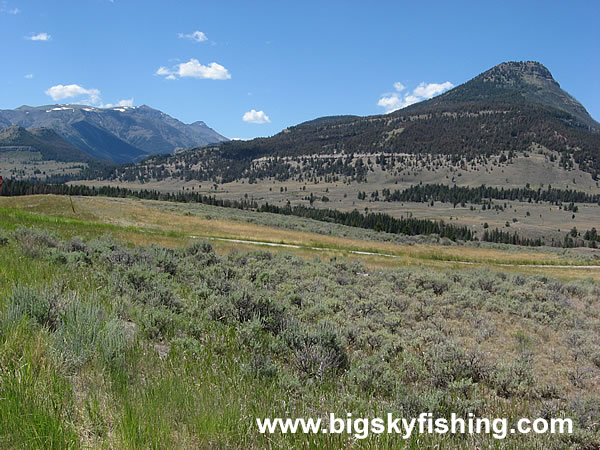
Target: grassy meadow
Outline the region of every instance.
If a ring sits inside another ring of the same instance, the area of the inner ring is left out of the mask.
[[[595,264],[591,254],[555,249],[522,249],[511,246],[462,246],[428,239],[406,238],[294,218],[198,205],[110,198],[35,196],[0,199],[0,448],[318,448],[598,448],[600,444],[600,269],[577,267]],[[429,411],[436,417],[463,416],[507,417],[513,424],[519,417],[570,417],[576,425],[572,435],[510,435],[503,441],[484,435],[442,437],[416,434],[408,441],[386,433],[361,440],[349,434],[260,435],[254,419],[269,417],[325,417],[332,412],[341,418],[351,411],[354,417],[397,416],[411,417]],[[295,245],[299,248],[264,246],[215,238]]]

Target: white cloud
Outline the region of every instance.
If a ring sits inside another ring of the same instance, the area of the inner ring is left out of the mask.
[[[45,93],[55,101],[63,100],[63,99],[87,96],[87,99],[80,100],[84,103],[93,105],[97,105],[101,103],[100,92],[98,89],[87,89],[76,84],[66,85],[60,85],[61,84],[50,87]]]
[[[188,77],[214,79],[229,79],[231,77],[226,68],[219,64],[214,62],[207,66],[200,64],[198,60],[192,58],[189,62],[180,64],[178,73],[180,77]]]
[[[67,99],[76,99],[75,101],[81,104],[93,106],[99,108],[130,107],[134,106],[134,99],[132,98],[119,100],[116,104],[110,103],[104,104],[101,98],[101,94],[100,90],[94,88],[88,89],[76,84],[66,85],[59,84],[51,87],[45,91],[45,94],[49,96],[55,101],[59,101]],[[32,78],[33,74],[28,74],[32,76],[25,75],[26,78]]]
[[[454,87],[452,83],[448,81],[441,83],[428,83],[422,82],[411,92],[400,94],[406,87],[402,83],[398,82],[394,83],[394,87],[397,92],[382,95],[377,104],[379,106],[384,108],[386,113],[390,113],[427,99],[429,99],[446,91]]]
[[[405,89],[405,86],[400,82],[395,82],[394,85],[393,85],[396,90],[396,91],[400,92]]]
[[[51,40],[51,35],[47,34],[49,33],[41,32],[43,33],[38,33],[38,34],[27,37],[25,39],[33,41],[47,41]]]
[[[379,106],[385,108],[386,112],[390,112],[394,111],[403,107],[403,101],[398,94],[393,93],[386,96],[382,96],[379,100],[377,104]]]
[[[123,99],[118,102],[118,106],[134,106],[134,99],[132,98],[128,99]]]
[[[259,124],[270,123],[271,121],[269,117],[262,110],[258,111],[252,109],[243,115],[242,120],[249,123]]]
[[[206,34],[200,31],[195,31],[193,32],[188,34],[180,33],[178,35],[179,38],[188,39],[192,40],[196,42],[202,42],[207,40],[208,39],[206,35]]]
[[[178,64],[171,69],[162,66],[154,73],[157,75],[164,76],[168,79],[175,80],[177,76],[181,78],[188,77],[202,79],[224,80],[232,78],[231,76],[225,67],[217,63],[213,62],[208,65],[203,65],[196,59],[192,58],[188,62]]]
[[[29,79],[31,79],[35,76],[31,73],[27,74],[24,77],[24,78]]]
[[[155,74],[157,75],[164,76],[167,78],[165,79],[174,80],[177,78],[175,76],[170,70],[163,66],[161,66],[156,72]]]
[[[119,103],[113,104],[109,103],[100,105],[100,107],[104,108],[123,107],[130,107],[134,106],[134,99],[132,98],[130,99],[123,99],[118,102]]]
[[[445,91],[455,86],[448,81],[440,84],[434,83],[425,84],[423,81],[413,92],[415,96],[427,99],[431,98],[436,95],[438,95]]]

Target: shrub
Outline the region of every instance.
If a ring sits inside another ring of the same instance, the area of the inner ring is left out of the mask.
[[[191,257],[194,262],[198,264],[203,266],[215,264],[218,260],[218,258],[214,251],[212,247],[208,242],[204,241],[199,241],[192,244],[184,249],[184,253],[187,257]]]
[[[14,236],[20,244],[23,252],[32,257],[38,257],[42,251],[48,248],[56,248],[59,242],[56,236],[44,230],[34,228],[20,227],[14,232]]]
[[[171,340],[171,352],[175,359],[196,359],[204,355],[205,351],[203,344],[197,339],[193,337],[181,337]]]
[[[600,415],[600,398],[596,395],[591,395],[587,396],[579,395],[572,400],[568,406],[572,413],[573,418],[584,428],[589,429],[593,427],[597,427],[597,420]]]
[[[4,316],[4,321],[15,322],[24,317],[32,320],[38,324],[53,329],[57,321],[57,296],[48,289],[39,290],[29,286],[22,285],[18,285],[13,288],[12,292],[7,298],[7,309]]]
[[[141,303],[156,306],[164,306],[174,311],[178,312],[182,310],[183,306],[181,301],[177,295],[173,292],[174,288],[170,275],[154,271],[146,266],[136,264],[125,271],[123,275],[125,286],[120,286],[132,299]],[[119,280],[114,280],[120,285]]]
[[[391,397],[396,390],[398,380],[398,376],[388,363],[386,363],[380,355],[373,355],[359,362],[357,366],[350,371],[350,376],[354,383],[360,387],[365,392],[371,395],[379,395]]]
[[[494,293],[496,291],[495,287],[495,283],[493,279],[489,278],[479,278],[477,282],[477,286],[483,291],[490,293]]]
[[[278,334],[283,329],[284,315],[284,307],[276,302],[270,297],[254,290],[249,286],[243,286],[230,295],[214,297],[215,301],[208,309],[209,315],[213,320],[223,320],[227,322],[235,322],[242,323],[258,319],[262,325],[264,329],[274,334]]]
[[[112,267],[124,266],[127,267],[137,264],[142,264],[144,261],[130,250],[117,245],[109,241],[107,242],[99,242],[99,246],[94,249],[100,252],[98,256],[101,262],[105,263]]]
[[[517,395],[530,396],[533,392],[533,388],[535,384],[535,380],[530,362],[523,360],[516,360],[508,364],[501,365],[492,377],[492,384],[496,390],[498,395],[505,398],[509,398]]]
[[[51,248],[49,253],[49,257],[51,261],[55,264],[67,264],[68,260],[67,257],[68,253],[66,253],[58,249]]]
[[[152,289],[152,280],[155,275],[150,269],[146,267],[139,264],[136,264],[129,268],[124,272],[123,276],[125,280],[130,286],[133,290],[138,291],[146,291]]]
[[[435,388],[442,388],[453,382],[470,377],[469,368],[463,350],[455,344],[451,342],[448,342],[428,347],[424,355],[425,362],[429,375],[429,381]]]
[[[295,351],[295,366],[299,372],[308,377],[313,377],[322,381],[326,374],[336,370],[343,364],[339,354],[334,349],[328,348],[318,344],[305,344],[300,348]]]
[[[449,289],[449,285],[447,281],[440,279],[433,279],[429,281],[428,287],[432,290],[433,290],[434,294],[439,296],[445,292]]]
[[[299,347],[295,349],[294,357],[294,363],[297,370],[307,377],[312,377],[321,380],[329,373],[336,373],[347,368],[349,364],[349,358],[341,344],[339,337],[333,326],[327,323],[322,323],[313,331],[305,335]]]
[[[518,274],[512,276],[512,280],[511,280],[513,284],[518,286],[522,286],[525,284],[526,280],[527,279],[523,276]]]
[[[163,306],[175,312],[181,312],[183,308],[183,304],[181,300],[173,291],[173,287],[166,284],[157,283],[152,290],[144,291],[140,292],[140,297],[141,301],[150,305],[158,305]]]
[[[141,328],[143,335],[149,339],[165,339],[174,333],[174,320],[173,313],[159,308],[148,307],[142,311],[141,317],[137,321]]]
[[[435,390],[431,391],[415,391],[412,387],[402,386],[397,396],[398,400],[397,406],[399,407],[404,417],[416,417],[424,411],[431,412],[434,417],[443,416],[447,415],[447,412],[444,399],[444,394],[440,391]]]
[[[266,354],[263,352],[253,352],[250,358],[250,363],[245,367],[246,371],[254,377],[259,378],[264,378],[271,379],[275,378],[278,374],[278,368],[271,359],[270,355]]]
[[[1,230],[0,231],[0,247],[8,245],[10,241],[9,235],[5,232]]]
[[[76,265],[81,264],[90,265],[92,262],[85,252],[79,251],[73,251],[66,254],[66,256],[67,264],[72,265]]]
[[[583,298],[586,292],[586,289],[582,286],[580,282],[574,281],[576,282],[571,282],[563,286],[565,290],[570,296],[574,297]]]
[[[127,342],[123,326],[116,318],[108,316],[104,310],[96,302],[94,298],[87,302],[83,302],[75,295],[60,317],[60,321],[57,327],[55,335],[55,342],[57,350],[68,366],[72,369],[80,367],[98,355],[108,365],[118,363],[123,356],[124,350]]]
[[[61,247],[65,252],[77,252],[88,253],[88,247],[82,239],[78,237],[73,237],[71,240],[62,244]]]
[[[178,269],[178,260],[175,255],[173,250],[164,248],[153,248],[155,254],[153,264],[162,271],[169,274],[173,276],[175,275]]]
[[[595,351],[590,357],[590,359],[592,362],[596,367],[596,368],[600,369],[600,351]]]

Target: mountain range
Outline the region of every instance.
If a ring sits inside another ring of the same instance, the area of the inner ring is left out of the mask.
[[[561,88],[548,69],[539,62],[528,61],[502,63],[441,95],[388,114],[363,117],[355,116],[322,117],[290,127],[269,138],[259,138],[248,141],[229,141],[212,148],[196,149],[168,157],[151,158],[127,173],[127,179],[137,176],[149,179],[160,177],[181,177],[188,179],[232,181],[244,178],[255,179],[274,177],[280,180],[301,176],[302,157],[319,155],[324,156],[347,155],[342,161],[333,162],[322,158],[323,163],[311,162],[316,175],[356,173],[362,163],[351,156],[369,154],[409,154],[421,159],[431,154],[462,165],[494,155],[525,153],[535,148],[544,149],[567,171],[576,166],[597,181],[600,176],[600,124],[593,119],[581,104]],[[261,158],[272,159],[267,164],[256,165]],[[112,175],[118,177],[129,170],[124,168]],[[154,168],[158,165],[162,168],[158,173]],[[297,159],[292,165],[289,158]],[[523,178],[523,186],[529,181]]]
[[[0,128],[15,126],[38,129],[40,128],[53,130],[71,144],[95,158],[120,163],[136,161],[153,154],[172,153],[180,149],[224,142],[229,140],[200,121],[187,125],[162,112],[144,105],[139,107],[125,106],[110,108],[98,108],[82,105],[47,105],[38,107],[22,106],[14,110],[0,110]]]
[[[148,181],[172,178],[207,180],[226,182],[246,178],[254,180],[272,177],[282,180],[302,177],[299,158],[318,155],[326,157],[346,156],[334,163],[327,159],[311,163],[315,175],[353,174],[364,179],[364,168],[354,155],[377,154],[409,154],[421,159],[428,155],[445,158],[453,164],[481,161],[492,155],[525,153],[535,148],[548,150],[565,170],[575,167],[590,174],[593,180],[600,179],[600,126],[579,102],[561,88],[548,69],[536,61],[502,63],[439,96],[387,114],[371,116],[342,116],[322,117],[290,127],[271,137],[242,141],[229,141],[201,122],[186,125],[164,113],[145,106],[135,107],[123,106],[105,109],[79,105],[23,106],[14,110],[0,110],[0,127],[18,127],[5,132],[4,141],[32,148],[27,142],[36,142],[38,147],[52,142],[58,145],[55,155],[77,155],[74,147],[96,159],[129,164],[116,169],[109,175],[104,168],[101,177]],[[59,143],[59,135],[70,144],[67,151],[66,143]],[[24,128],[45,129],[25,132]],[[143,159],[142,164],[130,165]],[[271,162],[257,164],[266,159]],[[45,153],[52,153],[47,147]]]

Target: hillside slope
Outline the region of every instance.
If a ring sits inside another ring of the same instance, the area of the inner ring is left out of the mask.
[[[96,159],[92,156],[67,142],[51,129],[44,128],[32,129],[27,130],[19,126],[11,126],[0,131],[0,151],[5,150],[18,150],[35,151],[39,152],[44,160],[52,160],[62,162],[90,162]]]

